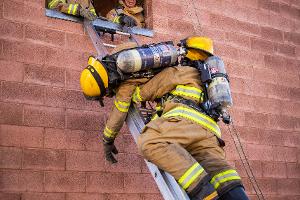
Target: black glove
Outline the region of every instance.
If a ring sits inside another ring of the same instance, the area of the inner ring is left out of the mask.
[[[103,144],[105,156],[107,161],[108,161],[113,164],[114,163],[118,162],[117,161],[113,154],[118,154],[118,151],[115,145],[114,146],[114,142],[109,142],[109,143],[104,141]]]
[[[136,19],[134,19],[131,17],[126,15],[122,15],[120,18],[120,22],[122,26],[123,25],[130,27],[136,26],[137,24],[135,20]]]

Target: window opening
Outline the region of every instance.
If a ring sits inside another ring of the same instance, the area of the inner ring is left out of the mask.
[[[90,3],[88,0],[82,0],[84,7],[88,9],[86,11],[90,12],[92,11],[98,15],[101,20],[106,20],[109,15],[113,10],[117,10],[118,15],[125,15],[132,16],[139,24],[140,18],[144,27],[141,28],[152,28],[152,22],[151,24],[152,19],[151,6],[152,0],[136,0],[136,5],[132,8],[126,7],[126,5],[119,0],[95,0]],[[45,0],[46,8],[46,15],[49,17],[53,17],[72,21],[79,22],[83,21],[80,15],[85,15],[85,9],[81,9],[80,5],[72,0]],[[124,20],[120,22],[120,19],[114,19],[110,18],[110,21],[123,24]]]

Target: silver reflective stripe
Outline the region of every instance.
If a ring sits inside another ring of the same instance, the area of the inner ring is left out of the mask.
[[[213,184],[215,189],[217,189],[222,183],[234,180],[239,180],[241,179],[237,172],[234,170],[229,170],[222,172],[216,175],[211,179],[210,183]]]
[[[196,96],[201,97],[201,94],[203,94],[199,92],[194,90],[183,88],[179,88],[181,87],[177,88],[176,87],[176,91],[177,91],[181,92],[179,91],[186,93],[194,94]]]
[[[180,184],[183,188],[184,189],[188,188],[197,178],[198,177],[199,177],[204,170],[198,163],[197,167],[190,172],[189,173],[184,179],[179,182]]]
[[[70,4],[68,8],[68,14],[71,14],[73,12],[74,8],[74,4]]]
[[[187,119],[191,120],[199,124],[205,128],[211,130],[217,137],[221,138],[221,131],[218,125],[212,119],[205,115],[194,110],[189,108],[179,107],[168,112],[163,115],[165,117],[178,116],[183,117]]]

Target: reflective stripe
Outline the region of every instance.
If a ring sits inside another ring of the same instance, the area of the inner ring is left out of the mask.
[[[120,16],[116,16],[113,20],[114,23],[116,23],[120,24]]]
[[[203,200],[212,200],[216,198],[217,196],[218,198],[218,194],[217,191],[214,191],[214,192],[204,198]]]
[[[114,103],[117,109],[121,112],[128,112],[130,106],[130,102],[127,102],[115,100]]]
[[[74,15],[76,15],[79,4],[75,4],[74,9],[72,13]]]
[[[50,3],[49,1],[48,8],[52,9],[56,7],[58,5],[56,4],[62,3],[66,3],[66,0],[52,0]]]
[[[143,101],[142,100],[142,98],[140,94],[140,88],[138,87],[136,87],[135,91],[132,97],[132,98],[135,103]]]
[[[182,187],[183,189],[187,189],[201,174],[204,170],[199,163],[196,163],[188,169],[178,181],[178,182]]]
[[[219,184],[223,184],[222,183],[234,180],[239,180],[241,179],[237,172],[235,171],[237,170],[228,170],[224,171],[220,173],[219,173],[212,178],[210,182],[214,187],[216,189],[221,185]]]
[[[175,117],[177,116],[185,118],[193,121],[197,123],[203,127],[210,130],[211,131],[218,137],[221,138],[221,131],[219,127],[215,121],[211,118],[210,117],[191,108],[188,108],[180,106],[181,107],[177,107],[168,112],[163,115],[163,117]]]
[[[198,88],[189,86],[181,85],[177,85],[175,90],[171,91],[170,93],[174,95],[185,97],[190,97],[195,99],[199,101],[199,102],[203,102],[204,94],[202,90]]]
[[[96,16],[97,15],[95,9],[93,8],[89,10],[91,11],[90,12],[94,15]]]
[[[158,118],[159,117],[158,114],[156,114],[150,119],[153,120],[154,120]]]
[[[106,137],[109,138],[115,138],[117,134],[118,133],[111,130],[106,126],[103,132]]]
[[[76,14],[79,4],[70,4],[68,8],[68,12],[67,13],[69,14],[76,15]]]
[[[71,3],[68,7],[68,12],[66,13],[71,14],[71,12],[73,9],[74,5],[72,4]]]

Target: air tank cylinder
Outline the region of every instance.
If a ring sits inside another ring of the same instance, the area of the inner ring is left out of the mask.
[[[177,64],[178,55],[177,50],[172,42],[166,42],[144,46],[131,49],[122,51],[117,55],[116,60],[117,67],[124,73],[129,73],[141,71],[150,69],[154,68],[158,68],[170,66]]]
[[[220,110],[225,110],[230,107],[232,106],[232,100],[230,88],[227,74],[226,73],[224,62],[223,63],[222,59],[216,56],[210,56],[205,62],[206,66],[207,66],[211,76],[211,80],[209,84],[208,83],[207,92],[208,98],[213,108],[217,108]]]

